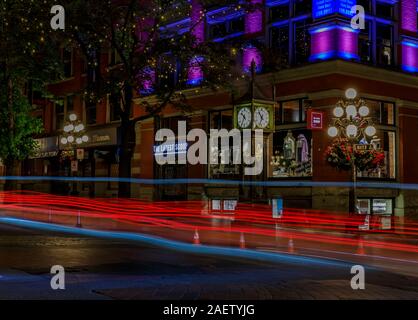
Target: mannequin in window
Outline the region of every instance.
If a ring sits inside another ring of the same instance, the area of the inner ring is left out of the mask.
[[[309,154],[308,143],[306,138],[303,134],[299,134],[297,139],[296,146],[296,161],[299,163],[303,163],[309,161]]]
[[[372,141],[371,139],[371,144],[372,144],[374,149],[377,150],[381,149],[381,142],[380,138],[377,137],[379,136],[373,136]]]
[[[284,138],[283,149],[283,154],[285,159],[294,159],[295,157],[295,139],[293,136],[291,131],[290,130],[287,132],[287,136]]]

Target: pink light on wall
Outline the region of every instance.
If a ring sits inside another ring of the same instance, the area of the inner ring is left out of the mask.
[[[401,45],[402,57],[402,69],[409,72],[418,72],[418,44],[416,43],[406,41],[402,41]]]
[[[333,58],[354,59],[358,59],[358,55],[357,32],[347,27],[339,25],[329,25],[327,26],[321,27],[311,30],[311,55],[310,60],[324,60]]]
[[[416,0],[400,0],[400,10],[401,14],[400,18],[401,24],[401,29],[407,31],[415,33],[417,32],[417,5]]]
[[[257,48],[252,46],[249,46],[243,49],[243,68],[245,72],[250,72],[251,68],[251,64],[254,59],[256,67],[256,72],[260,72],[262,65],[262,56],[260,52]]]
[[[204,41],[205,31],[204,15],[203,6],[201,5],[199,0],[192,0],[191,17],[191,33],[195,36],[198,43],[200,43]]]
[[[358,37],[357,33],[350,30],[351,31],[344,29],[346,28],[339,28],[337,29],[338,39],[338,52],[344,53],[349,56],[356,56],[358,51]]]
[[[250,3],[252,7],[250,11],[245,15],[245,32],[248,36],[248,34],[253,34],[258,33],[263,31],[263,12],[261,8],[262,3],[263,5],[263,0],[249,0]],[[257,7],[260,6],[260,8]]]
[[[204,14],[203,7],[199,0],[192,0],[191,16],[191,32],[195,37],[198,44],[204,42],[205,32],[205,28]],[[200,64],[202,61],[202,57],[196,57],[190,61],[188,71],[188,78],[187,83],[192,85],[196,85],[200,83],[203,79],[203,72]]]

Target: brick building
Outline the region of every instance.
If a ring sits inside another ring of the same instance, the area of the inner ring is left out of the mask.
[[[357,195],[360,207],[369,212],[403,215],[415,213],[418,208],[418,199],[414,191],[400,189],[398,183],[418,183],[418,148],[414,139],[418,133],[418,62],[417,7],[415,0],[361,0],[356,3],[364,7],[366,14],[365,29],[355,30],[350,26],[352,0],[251,0],[262,5],[251,12],[223,7],[211,8],[195,30],[211,41],[224,42],[226,46],[241,42],[241,50],[236,55],[237,63],[247,72],[253,60],[256,64],[257,75],[255,85],[262,99],[273,103],[274,127],[265,134],[264,171],[256,180],[267,181],[290,182],[268,187],[258,187],[250,191],[237,185],[209,184],[199,183],[166,185],[132,184],[132,196],[145,199],[170,200],[195,199],[245,201],[251,199],[262,202],[282,197],[285,207],[324,209],[348,211],[348,187],[323,187],[320,182],[335,181],[350,181],[350,173],[337,171],[325,162],[324,151],[331,141],[326,131],[334,106],[348,88],[353,87],[367,103],[377,130],[376,137],[385,156],[385,164],[376,172],[357,172],[357,180],[361,182],[375,182],[376,188],[358,188]],[[186,120],[188,128],[201,128],[205,130],[236,127],[236,115],[239,98],[247,93],[249,83],[237,80],[235,94],[225,91],[214,92],[197,86],[201,72],[189,72],[189,87],[184,90],[192,110],[186,113],[168,106],[160,116],[137,122],[135,129],[135,149],[132,165],[132,177],[144,179],[164,179],[189,178],[243,180],[242,171],[239,165],[158,165],[154,159],[154,134],[158,128],[172,128],[176,133],[178,120]],[[83,88],[86,77],[83,59],[75,52],[63,52],[63,59],[68,65],[66,69],[68,79],[51,85],[51,91],[62,98],[61,102],[47,103],[42,111],[48,137],[44,138],[44,151],[27,165],[33,175],[67,175],[69,167],[58,163],[54,151],[60,150],[59,137],[64,118],[71,110],[81,116],[92,139],[85,147],[85,155],[79,166],[78,176],[117,176],[117,132],[118,120],[108,101],[86,108],[81,94],[73,94]],[[295,148],[303,145],[304,151],[303,161],[296,155],[299,150],[294,150],[295,170],[285,170],[271,164],[271,159],[277,152],[282,153],[288,140],[295,142]],[[79,189],[86,194],[113,195],[118,185],[113,183],[80,184]],[[306,108],[323,112],[324,130],[308,130],[307,125]],[[269,71],[260,44],[276,52],[281,71]],[[196,18],[192,8],[191,15],[164,27],[180,33],[189,28]],[[106,52],[102,55],[103,69],[115,62],[114,55]],[[141,98],[137,98],[132,117],[141,116]],[[193,9],[199,2],[192,1]],[[175,73],[170,81],[176,81]]]

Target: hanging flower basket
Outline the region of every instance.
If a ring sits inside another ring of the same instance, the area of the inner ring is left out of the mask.
[[[385,156],[383,151],[373,149],[371,150],[353,150],[352,146],[346,138],[338,138],[333,141],[332,145],[327,147],[325,154],[326,160],[330,165],[337,168],[341,170],[351,170],[353,162],[359,171],[368,171],[373,170],[383,165]]]

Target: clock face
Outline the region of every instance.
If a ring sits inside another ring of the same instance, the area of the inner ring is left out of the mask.
[[[255,110],[254,117],[255,126],[259,128],[264,128],[268,127],[270,121],[269,117],[270,117],[269,113],[267,109],[263,107],[259,107]]]
[[[238,111],[237,118],[238,126],[242,128],[246,128],[250,126],[252,117],[250,108],[242,108]]]

